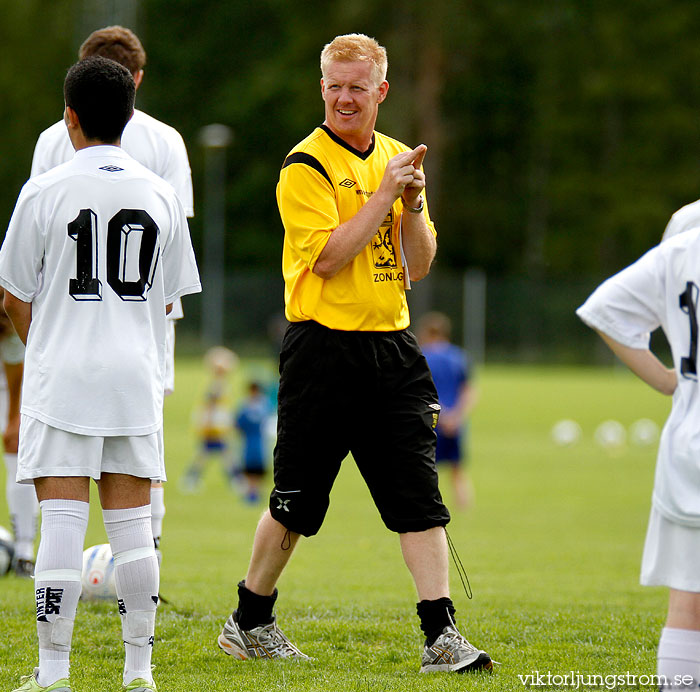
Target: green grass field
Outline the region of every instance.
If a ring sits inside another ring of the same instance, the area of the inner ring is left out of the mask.
[[[171,603],[159,608],[154,656],[155,675],[160,691],[287,690],[349,691],[486,689],[522,690],[520,674],[649,675],[655,673],[655,649],[665,612],[666,590],[639,587],[638,573],[653,477],[655,447],[629,447],[613,455],[594,444],[593,429],[604,419],[615,418],[627,426],[643,416],[662,424],[671,403],[621,370],[505,367],[485,367],[478,376],[480,400],[472,421],[472,474],[476,488],[476,506],[464,513],[453,512],[450,533],[468,573],[475,597],[468,601],[454,569],[451,579],[460,630],[501,664],[492,675],[418,675],[421,643],[412,582],[400,555],[397,537],[384,529],[351,459],[347,460],[336,485],[326,523],[318,536],[301,542],[281,582],[277,613],[282,628],[314,661],[306,663],[235,662],[217,649],[215,639],[236,601],[236,584],[245,574],[254,528],[264,506],[247,506],[224,483],[218,468],[210,467],[202,494],[182,495],[177,482],[194,449],[189,415],[205,383],[198,361],[179,360],[176,392],[166,404],[166,443],[168,471],[161,592]],[[123,656],[117,608],[111,604],[80,604],[75,630],[71,679],[75,692],[120,689]],[[12,690],[36,662],[33,583],[10,576],[0,580],[0,690]],[[575,418],[583,428],[583,437],[575,447],[556,447],[549,438],[550,427],[561,418]],[[95,494],[86,546],[105,541]],[[8,525],[6,508],[0,499],[0,523]],[[374,419],[381,416],[381,406],[367,413]],[[445,485],[442,492],[450,505],[451,489]]]

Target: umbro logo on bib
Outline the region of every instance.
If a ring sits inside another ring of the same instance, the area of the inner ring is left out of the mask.
[[[109,165],[101,167],[98,169],[110,172],[114,172],[123,171],[124,169],[120,167],[112,165]]]
[[[356,182],[351,180],[348,178],[345,179],[338,184],[343,187],[350,188],[354,187],[356,184]]]

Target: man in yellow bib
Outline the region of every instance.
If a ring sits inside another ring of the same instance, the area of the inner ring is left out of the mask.
[[[470,644],[457,630],[448,582],[448,551],[444,527],[451,519],[438,489],[435,455],[438,398],[424,357],[410,331],[405,289],[428,274],[436,249],[436,235],[424,198],[425,176],[421,166],[427,147],[421,144],[413,150],[374,130],[378,109],[388,93],[386,50],[373,39],[357,34],[336,37],[321,53],[321,91],[325,106],[325,122],[292,150],[283,163],[276,195],[285,232],[283,255],[286,315],[291,324],[285,335],[280,358],[279,423],[270,506],[258,526],[247,576],[239,585],[239,603],[218,637],[219,647],[236,658],[307,658],[278,628],[273,610],[277,594],[276,584],[300,535],[317,534],[329,505],[329,494],[343,459],[351,452],[386,526],[399,534],[404,559],[415,581],[419,600],[417,609],[426,638],[420,672],[492,669],[490,656]]]

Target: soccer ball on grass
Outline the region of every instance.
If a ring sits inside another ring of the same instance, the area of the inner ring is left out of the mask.
[[[596,429],[594,435],[595,440],[599,446],[609,451],[614,452],[620,451],[625,447],[627,439],[627,432],[624,426],[618,421],[611,419],[602,422]]]
[[[12,534],[5,528],[0,526],[0,576],[7,574],[11,568],[14,556],[14,542]]]
[[[582,434],[582,430],[580,426],[576,421],[568,419],[564,419],[557,422],[551,429],[551,437],[554,443],[560,446],[571,446],[576,444],[580,439]]]
[[[116,590],[114,570],[114,560],[111,550],[110,545],[106,543],[92,546],[83,551],[82,586],[81,599],[90,601],[107,600],[116,600]]]

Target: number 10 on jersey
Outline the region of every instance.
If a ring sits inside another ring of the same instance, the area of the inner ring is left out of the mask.
[[[109,220],[107,228],[106,257],[106,277],[108,285],[123,301],[145,301],[152,285],[160,253],[158,226],[146,211],[135,209],[122,209]],[[100,248],[97,216],[92,209],[82,209],[76,218],[68,224],[67,230],[70,238],[76,242],[76,278],[69,279],[69,294],[77,301],[102,301],[102,283],[99,270],[100,260]]]

